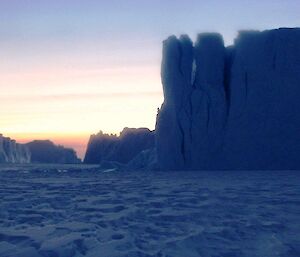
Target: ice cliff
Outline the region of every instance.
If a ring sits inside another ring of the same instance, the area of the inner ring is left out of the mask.
[[[154,132],[146,128],[124,128],[120,135],[120,136],[104,134],[101,130],[97,135],[91,135],[90,139],[88,143],[86,154],[84,159],[84,163],[91,164],[99,164],[105,162],[117,162],[121,164],[126,164],[136,157],[139,154],[143,151],[149,149],[153,149],[155,140]]]
[[[254,31],[240,32],[233,46],[225,47],[221,35],[214,33],[199,34],[197,41],[194,45],[188,36],[182,36],[178,39],[173,35],[163,42],[163,56],[161,73],[164,95],[164,102],[157,116],[156,131],[156,137],[157,157],[160,168],[165,170],[218,169],[300,169],[300,28],[290,29],[285,28],[260,32]]]
[[[29,150],[26,146],[22,144],[16,143],[16,141],[9,138],[10,137],[4,137],[1,133],[0,135],[0,163],[30,163],[30,159],[31,155]]]
[[[34,163],[48,163],[71,164],[76,164],[81,162],[81,160],[77,157],[76,153],[73,149],[64,147],[59,145],[55,145],[54,143],[49,140],[35,140],[33,141],[26,144],[26,145],[29,149],[31,153],[31,162]]]

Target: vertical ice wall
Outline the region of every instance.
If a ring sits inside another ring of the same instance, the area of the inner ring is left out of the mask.
[[[24,145],[16,143],[16,141],[9,138],[10,137],[4,137],[1,133],[0,136],[0,163],[30,163],[30,159],[31,155],[29,149]]]
[[[173,170],[188,169],[285,169],[300,168],[300,100],[300,29],[280,29],[261,32],[249,31],[240,33],[233,46],[225,48],[221,35],[213,33],[200,34],[194,46],[186,35],[178,39],[174,36],[170,37],[163,43],[162,79],[165,100],[158,114],[156,128],[156,140],[158,159],[161,169]]]

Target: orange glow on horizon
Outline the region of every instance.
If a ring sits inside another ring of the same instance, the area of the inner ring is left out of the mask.
[[[30,142],[34,140],[50,140],[57,145],[63,145],[64,147],[73,148],[76,152],[79,158],[83,159],[85,154],[86,148],[90,135],[86,133],[71,134],[49,133],[28,133],[24,134],[16,133],[10,133],[8,134],[4,134],[4,136],[9,137],[16,140],[19,143],[26,143]]]
[[[66,68],[59,63],[55,68],[51,67],[29,68],[25,68],[12,72],[4,72],[0,70],[0,87],[4,86],[0,98],[0,133],[18,141],[24,143],[37,139],[48,139],[58,144],[73,148],[77,152],[79,157],[83,158],[88,140],[90,135],[96,133],[100,130],[109,133],[117,134],[125,127],[146,127],[154,129],[157,108],[161,105],[163,98],[158,66],[135,66],[103,68]],[[3,85],[10,85],[8,88]]]

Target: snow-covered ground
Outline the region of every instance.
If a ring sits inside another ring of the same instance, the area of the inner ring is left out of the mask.
[[[97,167],[83,166],[20,166],[16,167],[2,166],[0,172],[0,257],[16,257],[57,256],[134,257],[139,256],[176,257],[211,256],[238,257],[247,256],[251,257],[300,256],[300,171],[275,171],[203,172],[100,172]]]

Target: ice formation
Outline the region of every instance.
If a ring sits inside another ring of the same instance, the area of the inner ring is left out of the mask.
[[[154,132],[146,128],[124,128],[120,135],[120,136],[106,134],[101,131],[95,135],[91,135],[87,148],[86,154],[84,159],[84,163],[91,164],[99,164],[103,162],[117,162],[121,164],[126,164],[136,157],[140,153],[144,150],[150,149],[154,147],[155,138],[154,136]]]
[[[10,137],[4,137],[1,133],[0,136],[0,163],[29,163],[30,161],[30,157],[31,155],[29,149],[25,145],[17,143],[16,142],[15,140],[8,138]]]
[[[59,145],[55,145],[54,143],[49,140],[35,140],[33,141],[26,144],[26,145],[29,149],[31,153],[31,162],[34,163],[46,163],[69,164],[73,164],[80,163],[81,161],[77,156],[75,151],[73,149],[64,147]]]
[[[157,155],[159,167],[164,170],[215,169],[300,169],[300,28],[291,29],[283,28],[264,32],[250,31],[241,31],[233,46],[224,47],[222,36],[215,33],[200,34],[194,46],[188,36],[182,36],[178,39],[174,36],[169,37],[163,44],[162,79],[164,94],[164,102],[158,114],[156,128]]]

